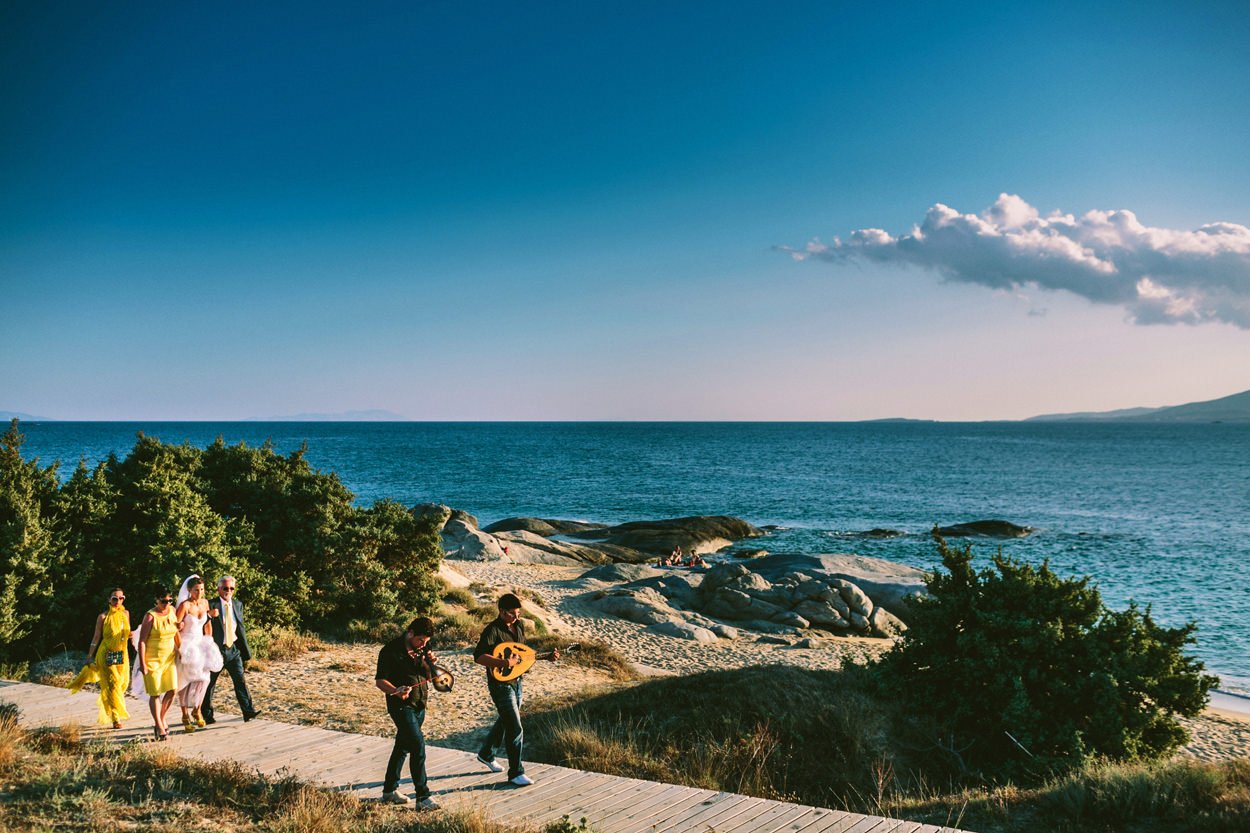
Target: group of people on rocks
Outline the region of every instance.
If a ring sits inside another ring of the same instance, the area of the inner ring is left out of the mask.
[[[180,706],[183,727],[188,734],[215,722],[212,696],[221,671],[229,672],[244,722],[257,717],[244,676],[244,665],[250,658],[241,603],[234,596],[238,583],[232,575],[219,578],[216,598],[206,598],[204,578],[193,574],[184,581],[176,597],[166,587],[156,590],[153,607],[144,614],[139,629],[132,629],[124,588],[115,587],[109,592],[107,609],[97,617],[91,643],[87,651],[88,662],[69,687],[75,692],[88,683],[99,683],[99,722],[118,730],[129,716],[124,697],[128,691],[137,698],[147,697],[156,740],[167,740],[170,731],[166,716],[176,698]],[[130,645],[137,657],[131,674]]]
[[[205,599],[203,578],[194,574],[185,580],[176,598],[165,590],[158,591],[138,630],[132,631],[123,588],[114,588],[108,596],[108,609],[98,616],[88,654],[89,662],[70,686],[75,692],[87,683],[99,683],[99,720],[117,730],[128,717],[124,693],[147,694],[157,740],[169,739],[166,715],[176,697],[182,709],[182,722],[186,733],[215,723],[212,696],[221,671],[229,671],[244,722],[257,717],[243,674],[243,665],[249,658],[241,605],[234,597],[238,582],[229,575],[218,580],[216,598]],[[396,726],[396,736],[384,777],[382,802],[406,806],[413,800],[398,792],[404,764],[407,759],[418,809],[438,810],[428,785],[423,727],[430,683],[437,675],[436,657],[430,648],[436,625],[429,617],[417,617],[402,634],[384,644],[378,654],[374,685],[385,694],[386,711]],[[475,759],[494,774],[506,771],[494,758],[500,748],[507,758],[506,779],[514,787],[534,784],[523,768],[522,676],[500,682],[491,672],[494,668],[506,674],[522,661],[515,651],[499,657],[496,650],[503,643],[525,644],[526,634],[518,596],[507,592],[497,600],[498,617],[485,627],[474,650],[474,661],[486,669],[487,690],[498,714]],[[137,660],[132,680],[128,644],[136,645]],[[547,658],[559,660],[558,649]]]
[[[705,568],[709,566],[707,562],[697,553],[693,551],[687,557],[683,558],[682,548],[678,544],[668,556],[663,557],[658,561],[656,566],[661,567],[674,567]]]

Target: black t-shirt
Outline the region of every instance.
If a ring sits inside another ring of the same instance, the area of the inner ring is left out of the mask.
[[[525,643],[525,637],[524,624],[519,618],[511,629],[505,624],[501,618],[496,618],[484,628],[474,652],[475,658],[484,654],[490,655],[498,645],[504,642],[512,642]],[[487,681],[499,685],[490,674],[491,669],[487,668]]]
[[[413,690],[405,700],[396,696],[386,695],[387,710],[406,707],[421,709],[426,706],[428,695],[427,672],[424,651],[415,658],[409,654],[405,634],[401,635],[385,643],[379,652],[375,679],[384,679],[397,687],[414,686]]]

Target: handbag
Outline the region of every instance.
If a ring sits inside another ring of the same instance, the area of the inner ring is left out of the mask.
[[[126,653],[123,649],[116,651],[106,651],[104,655],[104,664],[108,666],[123,665],[126,659]]]

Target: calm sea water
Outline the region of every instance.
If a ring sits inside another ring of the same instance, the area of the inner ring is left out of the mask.
[[[1200,626],[1195,653],[1234,691],[1250,691],[1250,425],[954,423],[300,423],[24,423],[27,457],[64,461],[66,475],[81,456],[90,463],[130,449],[138,430],[169,441],[203,446],[220,435],[229,443],[271,441],[284,453],[307,443],[310,463],[336,472],[364,504],[385,496],[410,503],[434,501],[471,511],[485,524],[504,517],[526,515],[608,522],[699,514],[727,514],[784,528],[760,544],[773,552],[853,552],[931,568],[937,559],[926,533],[933,525],[1000,517],[1040,530],[1024,540],[976,543],[984,556],[997,549],[1034,562],[1047,558],[1060,574],[1090,575],[1116,608],[1132,599],[1152,605],[1156,619],[1171,626],[1195,619]],[[853,534],[876,526],[910,533],[895,539],[863,540]]]

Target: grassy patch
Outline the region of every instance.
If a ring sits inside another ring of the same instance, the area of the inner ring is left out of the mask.
[[[363,833],[534,833],[533,829],[490,822],[479,812],[416,813],[411,808],[394,808],[360,800],[347,793],[317,789],[292,779],[268,780],[235,763],[204,763],[180,759],[166,745],[82,742],[74,730],[23,731],[17,723],[15,709],[0,709],[0,773],[6,786],[0,796],[0,828],[7,831],[228,829],[240,833],[335,833],[346,830]],[[553,833],[584,830],[563,819],[548,826]],[[194,820],[213,818],[211,829]]]
[[[1032,788],[977,782],[960,772],[952,755],[908,715],[894,713],[863,671],[833,672],[773,666],[644,681],[624,690],[608,691],[575,701],[536,703],[527,716],[527,754],[538,760],[597,771],[966,828],[986,833],[1051,833],[1055,831],[1194,833],[1250,831],[1250,759],[1211,765],[1194,762],[1095,764]]]
[[[86,653],[66,650],[54,654],[33,664],[29,670],[29,678],[31,682],[58,687],[67,687],[86,662]]]
[[[324,641],[316,635],[289,628],[275,628],[267,633],[267,639],[263,649],[257,649],[256,653],[261,659],[276,660],[288,660],[295,659],[310,651],[325,651],[327,646]]]
[[[445,604],[468,608],[477,606],[479,602],[475,594],[466,588],[458,588],[448,587],[442,594],[441,599]]]
[[[580,641],[578,651],[561,655],[560,662],[575,666],[600,670],[608,673],[614,680],[621,681],[637,680],[639,676],[630,662],[614,648],[604,643],[593,641]],[[572,641],[549,633],[529,640],[530,646],[540,653],[548,652],[556,648],[565,649]]]

